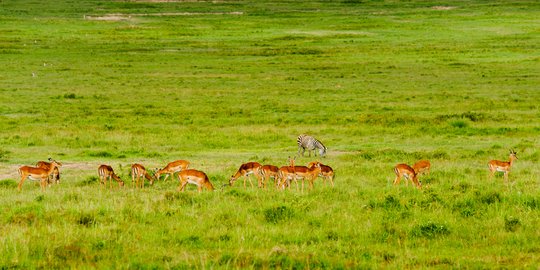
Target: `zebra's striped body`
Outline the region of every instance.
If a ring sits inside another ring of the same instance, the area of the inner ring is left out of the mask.
[[[306,149],[307,149],[309,153],[309,156],[311,156],[311,151],[314,150],[318,150],[320,156],[325,156],[326,154],[327,148],[318,140],[311,136],[304,134],[300,134],[297,139],[298,149],[298,154],[302,154],[303,157]],[[315,155],[316,157],[316,153],[315,151]]]

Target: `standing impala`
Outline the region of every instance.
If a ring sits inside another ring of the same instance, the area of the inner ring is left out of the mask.
[[[289,157],[289,165],[280,167],[278,171],[278,182],[277,187],[283,189],[290,186],[290,182],[292,181],[296,181],[295,166],[295,157],[293,158]]]
[[[119,186],[122,187],[124,186],[124,182],[115,174],[112,167],[108,165],[100,165],[98,169],[98,173],[100,180],[100,187],[103,185],[106,189],[107,185],[107,177],[109,181],[109,186],[112,190],[112,179],[113,179],[117,182],[118,182]]]
[[[321,168],[319,163],[315,163],[314,165],[308,168],[309,167],[303,166],[296,166],[294,167],[295,171],[295,176],[296,184],[298,179],[302,179],[302,193],[304,190],[304,181],[307,180],[309,184],[310,189],[313,189],[313,182],[318,176],[321,171]],[[298,184],[295,185],[298,189]]]
[[[62,165],[54,160],[50,159],[51,161],[51,166],[47,169],[39,167],[22,166],[18,170],[21,179],[18,185],[18,190],[21,191],[24,181],[28,178],[35,180],[40,180],[40,185],[43,192],[47,186],[49,175],[53,173],[54,169]]]
[[[490,178],[494,177],[495,172],[504,172],[504,177],[505,181],[508,181],[508,175],[510,171],[514,161],[518,159],[517,154],[514,150],[510,150],[509,158],[508,162],[504,161],[494,160],[489,161],[488,166],[488,167],[490,171]]]
[[[235,181],[239,178],[243,176],[244,176],[244,188],[246,188],[246,179],[247,181],[249,175],[252,174],[258,179],[259,187],[261,187],[261,179],[258,173],[259,167],[261,167],[261,164],[257,162],[249,162],[241,165],[237,172],[233,175],[231,177],[229,181],[229,185],[232,186]],[[251,180],[250,181],[251,187],[253,187],[253,184]]]
[[[412,180],[413,184],[419,189],[421,189],[421,182],[419,182],[417,178],[417,174],[413,168],[406,164],[398,164],[394,167],[394,171],[396,175],[396,177],[393,183],[395,185],[399,185],[400,182],[402,177],[406,178],[406,180]],[[406,182],[407,184],[408,186],[408,182]]]
[[[321,171],[319,174],[323,179],[324,180],[324,184],[326,187],[326,181],[329,180],[334,188],[334,184],[333,180],[334,176],[334,172],[332,168],[317,161],[313,161],[315,162],[310,162],[307,167],[311,167],[315,165],[315,164],[319,164]]]
[[[134,164],[131,166],[132,182],[133,186],[139,188],[144,188],[144,180],[145,178],[149,180],[152,186],[154,182],[154,178],[148,174],[144,166],[140,164]]]
[[[260,178],[262,179],[263,187],[264,188],[266,188],[266,184],[269,179],[270,178],[274,178],[275,185],[277,188],[279,179],[278,176],[279,169],[277,166],[269,165],[264,165],[260,167],[259,168],[258,173]]]
[[[203,187],[210,191],[214,191],[214,188],[210,181],[208,177],[204,172],[192,169],[188,169],[186,170],[182,170],[178,175],[178,176],[180,183],[179,187],[179,191],[184,191],[185,187],[188,183],[193,184],[197,186],[198,192],[201,192]]]
[[[169,176],[174,177],[174,173],[187,169],[190,164],[190,162],[185,160],[177,160],[167,164],[163,169],[158,169],[155,174],[154,176],[158,181],[161,175],[161,174],[165,174],[165,177],[163,181],[167,181],[166,180]]]
[[[58,167],[55,167],[53,171],[49,176],[48,179],[48,183],[54,183],[59,184],[60,182],[60,175]],[[36,163],[36,166],[47,170],[51,167],[51,163],[52,159],[50,158],[49,157],[49,162],[44,161],[40,161]],[[61,165],[63,164],[59,163],[57,164]]]
[[[430,170],[431,164],[428,160],[420,160],[414,164],[412,168],[413,168],[416,173],[418,175],[426,173],[429,175],[430,174]]]

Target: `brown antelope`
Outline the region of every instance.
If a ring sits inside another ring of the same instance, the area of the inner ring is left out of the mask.
[[[418,175],[427,173],[428,176],[430,174],[430,170],[431,164],[428,160],[421,160],[417,162],[412,166],[412,167],[416,173]]]
[[[40,185],[43,192],[48,183],[49,174],[53,173],[54,169],[58,167],[62,166],[61,163],[55,162],[57,161],[51,159],[51,166],[47,169],[39,167],[22,166],[18,170],[21,179],[18,185],[18,190],[21,191],[24,181],[28,178],[35,180],[40,180]]]
[[[112,167],[108,165],[100,165],[98,168],[98,173],[100,180],[100,187],[103,185],[106,189],[107,185],[107,177],[109,181],[109,188],[113,189],[112,188],[112,179],[119,183],[119,187],[123,187],[124,186],[124,182],[122,181],[120,177],[115,174]]]
[[[274,178],[275,185],[277,188],[278,184],[278,179],[279,181],[278,174],[279,169],[277,166],[269,165],[264,165],[260,167],[259,168],[258,173],[260,178],[262,179],[263,187],[264,188],[266,188],[266,184],[269,179],[270,178]]]
[[[257,162],[249,162],[241,165],[237,172],[233,175],[231,177],[229,181],[229,185],[232,186],[235,181],[242,176],[244,176],[244,188],[246,188],[246,179],[247,181],[249,174],[253,174],[258,180],[259,187],[261,187],[261,179],[258,173],[259,167],[261,167],[261,164]],[[250,181],[251,187],[253,187],[253,184],[251,180]]]
[[[398,164],[394,167],[394,171],[396,175],[396,177],[393,183],[395,185],[399,185],[400,181],[403,176],[406,180],[412,180],[413,184],[419,189],[422,187],[421,182],[418,181],[417,174],[413,168],[406,164]],[[408,182],[406,182],[407,184],[408,186]]]
[[[140,164],[134,164],[131,166],[132,182],[133,186],[139,188],[144,188],[144,180],[145,178],[149,180],[152,186],[154,182],[154,178],[148,174],[145,168],[145,167]]]
[[[311,191],[313,188],[313,181],[317,178],[321,171],[321,168],[319,163],[315,163],[312,167],[300,166],[295,166],[295,182],[300,179],[302,180],[302,193],[304,190],[304,181],[307,180]]]
[[[508,181],[508,175],[510,171],[513,164],[514,160],[517,160],[517,154],[514,150],[510,150],[509,159],[509,161],[505,161],[493,160],[489,161],[488,165],[490,172],[490,178],[494,177],[495,172],[503,172],[505,181]]]
[[[178,176],[180,183],[178,191],[184,191],[185,187],[188,183],[193,184],[197,186],[198,192],[201,192],[203,187],[210,191],[214,191],[214,188],[208,177],[204,172],[192,169],[185,169],[187,170],[182,170],[178,175]]]
[[[334,184],[333,180],[334,176],[334,172],[332,168],[317,161],[313,161],[315,162],[310,162],[307,167],[312,167],[316,164],[319,164],[321,171],[319,174],[319,176],[323,178],[324,182],[325,187],[327,185],[326,181],[329,180],[334,188]]]
[[[159,179],[162,174],[165,174],[165,177],[163,181],[167,181],[166,180],[169,176],[174,177],[174,173],[187,169],[190,164],[190,162],[185,160],[177,160],[167,164],[163,169],[157,169],[156,174],[155,172],[154,178],[156,178],[156,180],[160,180]]]
[[[48,180],[48,184],[54,183],[59,184],[60,182],[60,175],[58,167],[57,168],[56,166],[50,176],[49,174]],[[44,161],[40,161],[36,163],[36,166],[48,170],[51,166],[51,158],[49,158],[49,162]],[[61,165],[63,164],[59,163],[57,164]]]
[[[296,181],[295,166],[295,158],[293,158],[289,157],[289,165],[280,167],[278,171],[278,181],[277,188],[285,189],[285,188],[290,186],[291,181]]]

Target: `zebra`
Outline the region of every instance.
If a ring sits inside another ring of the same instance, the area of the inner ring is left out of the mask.
[[[302,154],[303,157],[306,149],[309,151],[309,156],[311,156],[311,151],[314,150],[318,149],[320,157],[324,157],[326,154],[327,148],[318,140],[311,136],[304,134],[300,134],[297,139],[298,149],[298,154]],[[315,155],[316,157],[316,153],[315,151]]]

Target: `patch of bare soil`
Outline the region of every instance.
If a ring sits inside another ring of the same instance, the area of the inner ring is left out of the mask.
[[[431,9],[438,10],[451,10],[457,8],[454,6],[434,6],[430,8],[433,8]]]
[[[62,163],[60,170],[61,174],[63,170],[75,171],[86,171],[84,172],[95,170],[97,175],[97,169],[100,164],[96,163]],[[11,179],[19,180],[20,178],[18,171],[19,167],[23,166],[23,163],[18,165],[14,165],[4,166],[0,167],[0,180]],[[25,165],[31,166],[31,164],[27,164]]]
[[[188,2],[192,3],[201,2],[222,3],[226,1],[213,1],[195,0],[132,0],[129,2],[146,3],[177,3]]]
[[[107,21],[117,21],[130,20],[136,17],[149,17],[154,16],[158,17],[165,16],[190,16],[213,15],[242,15],[245,13],[238,11],[232,12],[185,12],[163,13],[143,13],[125,14],[119,13],[100,15],[84,15],[84,20]]]
[[[19,165],[11,165],[6,167],[2,166],[0,169],[0,181],[6,179],[17,179],[19,178],[18,169],[21,166]]]

